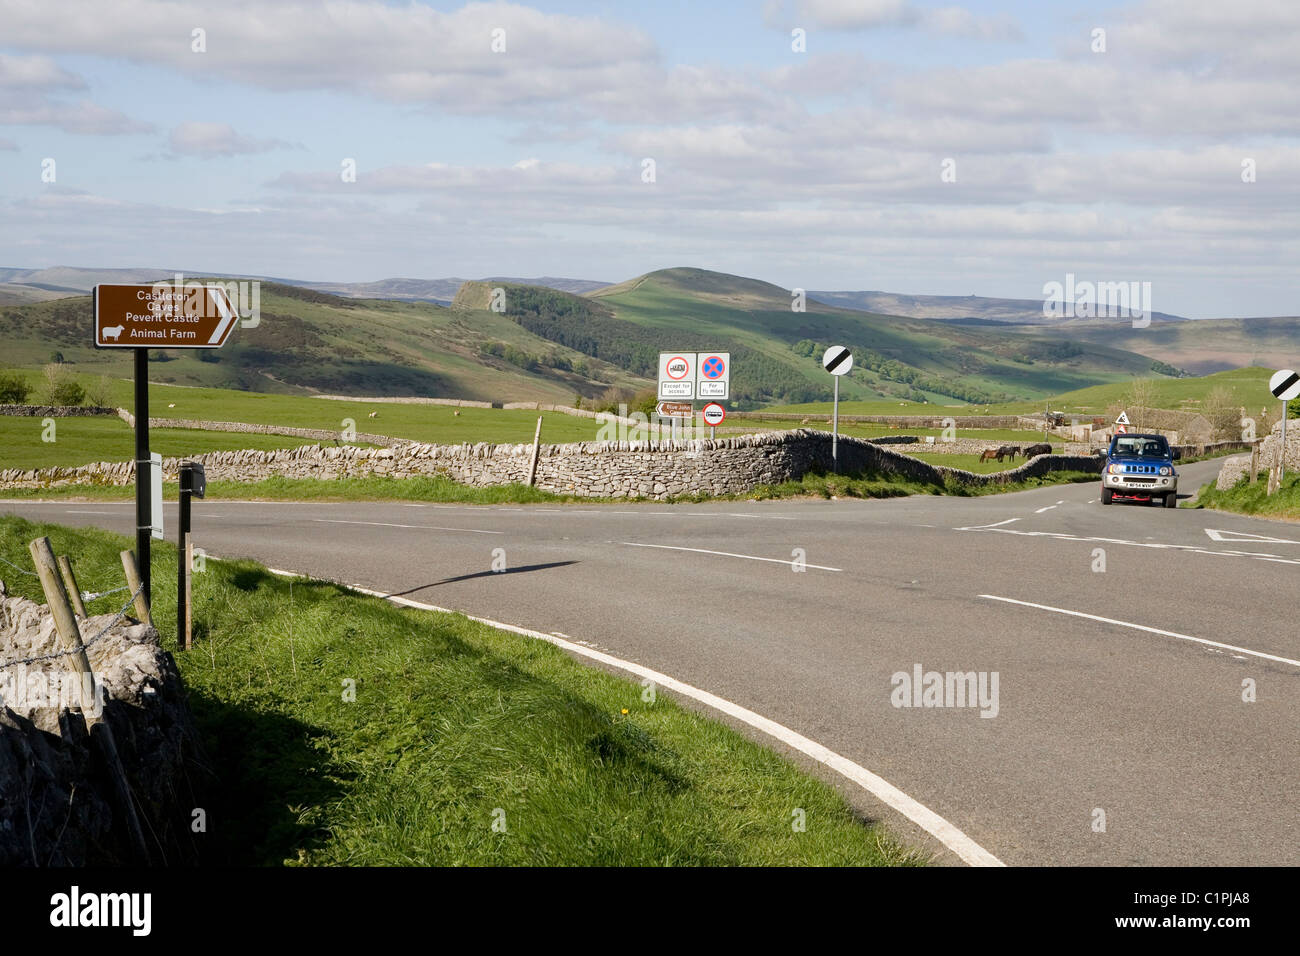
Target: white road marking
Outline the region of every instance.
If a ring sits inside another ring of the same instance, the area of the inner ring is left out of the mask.
[[[1239,653],[1294,666],[1300,667],[1300,660],[1294,660],[1237,646],[1143,625],[1100,616],[1084,612],[1028,602],[989,594],[980,594],[981,598],[1019,605],[1125,627]]]
[[[1300,544],[1300,541],[1242,532],[1226,530],[1210,529],[1206,528],[1205,533],[1213,540],[1219,542],[1238,542],[1287,543]]]
[[[958,531],[987,531],[1031,537],[1040,537],[1071,541],[1090,542],[1155,549],[1174,550],[1213,556],[1231,556],[1252,558],[1296,565],[1300,565],[1300,560],[1278,555],[1256,552],[1233,550],[1216,551],[1191,545],[1184,545],[1137,541],[1096,536],[1081,536],[1058,532],[1034,531],[1024,531],[987,525],[954,528]]]
[[[774,721],[744,707],[649,668],[555,635],[464,613],[465,618],[499,629],[547,642],[566,650],[651,681],[656,685],[696,700],[717,711],[734,718],[803,753],[852,781],[929,833],[970,866],[1000,867],[1006,865],[953,824],[871,771],[822,745]],[[342,584],[352,590],[416,609],[449,614],[464,614],[457,611],[354,585]],[[280,576],[309,578],[297,572],[268,568],[270,572]]]
[[[503,534],[507,532],[500,531],[434,526],[412,525],[394,523],[361,521],[336,519],[327,519],[313,518],[312,521],[320,523],[333,523],[351,525],[360,525],[406,529],[427,530],[434,530],[484,534]]]
[[[1036,510],[1034,513],[1036,514],[1040,514],[1047,511],[1052,510],[1058,506],[1056,505],[1051,505]]]
[[[954,530],[976,530],[993,529],[1022,519],[1018,518],[1011,518],[991,524],[960,528]]]
[[[72,510],[70,509],[65,512],[69,514],[100,515],[106,515],[111,516],[117,514],[113,512],[103,511],[77,510]]]
[[[793,567],[796,563],[792,560],[778,559],[735,553],[716,551],[705,549],[627,542],[619,542],[623,545],[637,547],[701,553],[760,561],[781,564]],[[801,566],[809,568],[834,572],[842,571],[843,569],[812,564],[804,562]]]

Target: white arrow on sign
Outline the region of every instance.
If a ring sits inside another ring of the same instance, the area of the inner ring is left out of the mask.
[[[1226,542],[1247,541],[1269,543],[1289,543],[1300,544],[1300,540],[1284,539],[1263,535],[1224,530],[1210,529],[1206,528],[1205,532],[1213,541]]]
[[[1284,401],[1289,401],[1300,396],[1300,374],[1293,370],[1284,369],[1278,371],[1270,378],[1269,387],[1274,396]]]

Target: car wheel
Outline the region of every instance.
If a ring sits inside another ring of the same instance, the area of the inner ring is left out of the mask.
[[[1164,499],[1164,508],[1177,508],[1177,496],[1176,492],[1169,492]]]
[[[1108,505],[1112,504],[1113,492],[1110,488],[1103,488],[1101,494],[1101,503],[1104,505]]]

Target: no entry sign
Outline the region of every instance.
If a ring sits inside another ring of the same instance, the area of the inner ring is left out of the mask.
[[[726,414],[725,408],[720,404],[713,402],[704,406],[702,413],[704,422],[711,427],[719,425],[725,420]]]
[[[1290,401],[1300,396],[1300,374],[1293,370],[1283,369],[1275,373],[1270,380],[1270,390],[1274,396],[1284,401]]]
[[[220,348],[234,327],[238,316],[223,288],[212,286],[161,282],[153,285],[97,285],[94,292],[94,345],[99,348]]]

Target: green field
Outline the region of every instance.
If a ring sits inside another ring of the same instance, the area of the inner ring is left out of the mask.
[[[440,405],[350,402],[281,394],[152,384],[150,388],[150,417],[238,422],[276,426],[343,431],[345,419],[352,419],[356,431],[432,443],[532,443],[538,414],[543,416],[542,442],[555,443],[595,440],[600,427],[597,421],[553,412],[475,408],[456,408]],[[133,386],[129,380],[113,380],[110,384],[110,404],[134,411]],[[29,378],[34,381],[40,373],[28,371]]]
[[[203,797],[213,826],[202,849],[204,862],[217,865],[846,866],[913,865],[925,861],[878,826],[862,822],[834,789],[724,725],[676,704],[663,691],[648,699],[641,684],[580,665],[556,647],[448,614],[405,609],[328,584],[274,576],[257,563],[212,561],[194,577],[196,648],[182,653],[174,642],[176,549],[154,544],[155,620],[178,662],[215,784]],[[121,536],[0,517],[0,557],[28,567],[27,541],[48,534],[57,553],[71,554],[83,587],[103,589],[119,584]],[[3,576],[13,592],[43,601],[33,579],[10,573]],[[113,601],[101,599],[90,612],[108,612]],[[348,681],[356,699],[343,699]]]
[[[1126,404],[1132,380],[1119,381],[1056,394],[1047,399],[984,405],[951,406],[915,403],[871,401],[840,401],[840,415],[941,415],[957,418],[976,415],[1041,415],[1045,408],[1081,416],[1103,415],[1110,406]],[[1192,378],[1172,378],[1150,375],[1155,407],[1182,410],[1197,411],[1213,388],[1224,387],[1231,395],[1234,403],[1244,405],[1250,414],[1260,407],[1277,404],[1268,391],[1267,382],[1274,369],[1249,367]],[[830,402],[766,407],[767,412],[829,416],[833,407]]]
[[[53,442],[42,440],[49,433],[40,418],[0,416],[0,468],[37,469],[55,467],[72,467],[102,461],[116,462],[133,460],[134,456],[134,431],[117,417],[71,417],[54,419]],[[223,450],[292,448],[308,443],[306,439],[253,434],[158,428],[150,431],[150,449],[164,457],[182,457]]]

